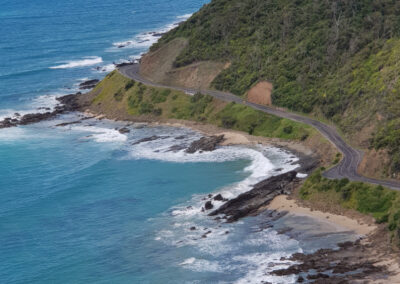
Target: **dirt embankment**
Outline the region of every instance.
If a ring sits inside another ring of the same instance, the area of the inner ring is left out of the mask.
[[[247,95],[247,99],[249,102],[264,105],[272,106],[272,100],[271,96],[273,88],[273,87],[272,83],[265,81],[263,81],[258,83],[248,91]]]
[[[208,88],[217,75],[224,69],[229,67],[229,63],[225,63],[208,61],[197,62],[184,67],[174,68],[173,63],[177,57],[187,45],[188,41],[182,38],[178,38],[166,44],[157,50],[146,54],[141,58],[140,74],[151,81],[166,85],[175,86],[179,86],[197,89],[201,89]]]

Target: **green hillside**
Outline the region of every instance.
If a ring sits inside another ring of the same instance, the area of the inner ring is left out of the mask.
[[[207,60],[231,62],[230,67],[222,72],[212,83],[215,88],[228,91],[243,96],[250,87],[260,80],[268,80],[274,84],[273,100],[274,104],[298,111],[320,116],[333,121],[357,144],[365,148],[386,149],[392,158],[388,172],[400,172],[400,91],[399,87],[400,61],[400,2],[393,0],[365,0],[361,1],[349,0],[305,0],[301,1],[277,0],[213,0],[179,27],[164,35],[160,41],[152,47],[153,51],[179,36],[189,39],[189,43],[174,62],[175,67],[185,66],[195,62]]]

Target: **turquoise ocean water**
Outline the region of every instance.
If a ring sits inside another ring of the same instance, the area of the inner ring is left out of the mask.
[[[216,222],[200,211],[208,194],[219,192],[229,199],[249,189],[252,184],[276,173],[275,169],[282,168],[286,171],[297,167],[291,164],[298,158],[282,150],[269,147],[223,147],[214,152],[190,155],[184,153],[167,151],[172,145],[189,144],[201,135],[187,129],[130,125],[130,134],[121,134],[114,129],[127,124],[89,119],[80,124],[56,128],[57,123],[76,120],[81,114],[73,113],[52,120],[29,126],[0,130],[0,283],[259,283],[263,280],[279,283],[292,283],[294,277],[273,277],[267,272],[289,265],[279,259],[295,252],[316,250],[324,242],[326,246],[333,246],[336,241],[351,238],[348,234],[340,234],[322,239],[315,233],[330,226],[302,218],[286,217],[276,224],[276,228],[297,224],[299,235],[278,235],[277,230],[264,228],[265,216],[254,217],[229,225]],[[2,0],[0,12],[0,118],[37,111],[42,107],[55,107],[55,97],[77,91],[78,84],[86,79],[101,78],[113,69],[113,63],[138,58],[157,38],[150,32],[164,32],[185,19],[208,1],[184,0],[86,1]],[[136,140],[155,135],[162,136],[159,140],[132,145]],[[201,236],[210,231],[206,239]]]

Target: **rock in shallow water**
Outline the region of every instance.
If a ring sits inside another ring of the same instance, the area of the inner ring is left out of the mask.
[[[130,130],[126,127],[124,127],[118,130],[119,132],[119,133],[123,134],[130,133]]]
[[[207,201],[205,204],[205,207],[203,207],[207,210],[210,210],[214,207],[211,201]]]
[[[198,140],[193,142],[185,152],[188,153],[192,154],[198,151],[214,151],[218,145],[224,141],[224,134],[219,136],[203,137]]]
[[[84,105],[80,105],[78,101],[78,97],[82,93],[72,94],[57,98],[57,100],[63,105],[57,105],[52,112],[49,111],[44,113],[33,113],[27,114],[21,117],[17,115],[18,119],[6,118],[2,121],[0,121],[0,129],[5,128],[14,127],[20,125],[26,125],[40,122],[41,121],[50,119],[54,118],[58,115],[68,112],[80,110],[80,109]],[[47,108],[39,108],[42,109],[49,109]]]
[[[216,201],[227,201],[227,199],[223,198],[224,197],[220,194],[217,194],[213,199]]]

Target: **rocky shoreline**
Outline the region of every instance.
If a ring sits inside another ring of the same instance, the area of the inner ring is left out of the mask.
[[[299,185],[300,181],[297,177],[297,171],[290,171],[290,172],[271,177],[254,185],[250,191],[241,194],[237,197],[228,201],[217,209],[210,213],[209,216],[223,215],[227,222],[235,222],[242,218],[257,215],[261,211],[259,210],[269,204],[276,196],[284,194],[289,195],[295,187]],[[207,209],[207,203],[204,208]]]
[[[354,280],[373,278],[382,279],[388,275],[387,269],[366,257],[366,252],[372,249],[361,242],[354,243],[339,244],[339,250],[330,250],[322,249],[312,254],[295,254],[289,260],[298,262],[300,264],[293,265],[286,269],[274,270],[274,275],[297,275],[299,283],[350,283]],[[254,216],[266,211],[270,202],[280,195],[291,195],[295,189],[302,185],[298,173],[309,173],[319,166],[319,161],[316,157],[296,152],[296,156],[300,157],[300,167],[294,171],[277,175],[255,184],[251,190],[227,201],[221,194],[214,196],[210,195],[206,198],[203,210],[218,222],[222,221],[232,223],[249,216]],[[45,120],[53,119],[60,115],[77,111],[84,111],[90,106],[85,94],[79,93],[56,98],[60,102],[53,110],[49,109],[44,112],[27,114],[22,116],[16,113],[13,118],[6,118],[0,122],[0,129],[36,123]],[[178,144],[171,147],[169,151],[184,151],[189,154],[206,151],[213,151],[219,146],[224,144],[226,140],[225,135],[206,135],[188,145],[182,145]],[[136,144],[164,138],[157,136],[140,139],[132,144]],[[76,121],[61,123],[56,126],[64,126],[81,123],[87,117]],[[279,218],[287,214],[271,211],[268,217]],[[84,83],[81,87],[86,88],[97,82],[93,80]],[[121,133],[129,133],[130,129],[125,126],[117,130]],[[216,201],[225,203],[218,208],[214,208]]]
[[[389,273],[386,268],[378,263],[378,261],[373,261],[365,258],[366,251],[370,248],[359,240],[355,242],[347,242],[338,244],[339,249],[321,249],[311,254],[306,254],[298,253],[294,254],[288,259],[283,258],[282,260],[294,261],[298,263],[284,269],[275,270],[271,273],[278,276],[297,275],[297,283],[330,283],[334,284],[345,283],[352,283],[363,280],[368,281],[363,283],[369,283],[368,280],[376,280],[373,282],[378,283],[378,279],[386,279]]]
[[[40,122],[46,120],[52,119],[59,115],[75,111],[79,111],[82,107],[81,103],[79,103],[78,98],[81,93],[72,94],[57,98],[59,104],[52,110],[49,108],[45,108],[46,112],[30,113],[22,116],[16,112],[13,118],[9,117],[5,118],[4,120],[0,121],[0,129],[5,128],[15,127],[21,125],[26,125]]]
[[[381,231],[375,231],[372,236],[352,242],[338,243],[338,249],[320,249],[313,253],[309,254],[297,253],[286,259],[282,257],[282,261],[288,260],[296,263],[287,268],[274,270],[272,274],[280,276],[296,275],[296,283],[331,283],[335,284],[344,283],[353,283],[357,281],[364,281],[362,283],[385,283],[393,273],[388,270],[388,267],[379,262],[384,258],[383,254],[381,260],[377,255],[385,251],[377,245],[367,241],[373,238],[382,244],[382,238],[385,234]],[[272,222],[290,213],[286,211],[282,212],[267,209],[269,204],[275,197],[284,195],[293,196],[294,192],[301,184],[301,179],[297,178],[297,171],[290,171],[290,172],[271,177],[254,185],[250,191],[246,192],[231,200],[227,200],[220,194],[216,196],[209,195],[203,207],[203,211],[209,211],[214,208],[213,202],[216,200],[221,201],[226,201],[223,205],[208,214],[218,222],[222,222],[232,223],[249,216],[253,216],[266,212],[266,221],[263,228],[273,227]],[[308,162],[305,167],[311,170],[315,164]],[[282,234],[286,234],[292,229],[288,228],[289,231],[285,230],[277,231]]]

